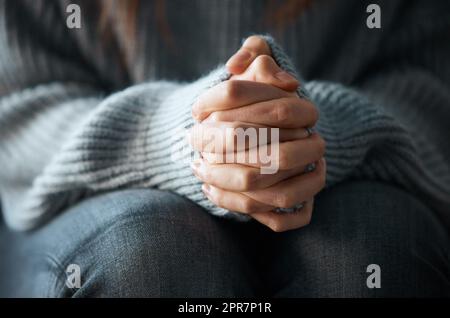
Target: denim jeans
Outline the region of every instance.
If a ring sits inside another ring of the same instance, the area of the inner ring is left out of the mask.
[[[131,297],[135,296],[172,297],[268,296],[285,297],[357,297],[450,296],[450,236],[429,208],[413,196],[393,186],[372,182],[352,181],[324,191],[316,198],[312,224],[300,229],[277,234],[255,222],[241,223],[212,216],[194,204],[174,194],[155,190],[123,190],[104,194],[88,199],[69,209],[38,230],[30,233],[12,233],[3,226],[0,230],[0,296],[72,297]],[[80,267],[81,288],[68,288],[66,270],[71,263]],[[367,279],[370,274],[366,271],[369,264],[379,264],[381,288],[367,288]]]

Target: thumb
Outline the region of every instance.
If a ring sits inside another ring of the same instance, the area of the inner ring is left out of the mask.
[[[272,57],[265,55],[261,55],[257,56],[244,73],[237,75],[232,76],[231,80],[242,80],[253,81],[268,84],[279,88],[286,91],[294,91],[298,88],[299,84],[298,80],[296,78],[279,67]]]
[[[271,55],[271,51],[269,46],[265,40],[262,37],[254,35],[247,38],[243,43],[241,48],[227,61],[226,65],[229,72],[234,75],[241,74],[244,72],[253,61],[254,59],[260,55]]]

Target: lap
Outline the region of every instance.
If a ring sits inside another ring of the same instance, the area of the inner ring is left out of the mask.
[[[18,268],[22,273],[13,276],[27,279],[20,284],[14,283],[18,294],[48,296],[226,296],[251,294],[250,284],[254,281],[249,265],[239,247],[239,240],[230,228],[236,226],[233,222],[212,216],[191,202],[171,193],[154,190],[125,190],[108,193],[88,199],[67,210],[38,230],[28,234],[17,234],[15,238],[17,249],[21,251],[15,255],[16,259],[23,257],[26,268]],[[66,268],[71,264],[80,265],[83,287],[77,291],[66,288]],[[37,290],[33,290],[33,286],[39,286]],[[39,276],[43,277],[39,283]]]
[[[12,267],[18,271],[9,278],[20,279],[12,281],[17,295],[58,296],[244,296],[263,295],[296,296],[398,296],[403,291],[418,293],[423,286],[427,286],[430,295],[448,292],[448,236],[430,209],[406,192],[389,185],[372,182],[349,182],[324,191],[317,197],[312,223],[304,228],[284,233],[274,233],[254,221],[249,224],[230,221],[211,216],[198,206],[174,194],[155,190],[123,190],[100,195],[86,200],[69,209],[35,232],[28,234],[17,234],[8,239],[9,251],[15,250],[14,263],[27,265]],[[382,289],[370,291],[366,285],[366,269],[368,264],[379,264],[382,271]],[[65,285],[67,266],[73,263],[80,265],[83,288],[79,290],[69,290]]]

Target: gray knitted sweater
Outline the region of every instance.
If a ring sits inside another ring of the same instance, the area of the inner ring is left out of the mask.
[[[198,95],[228,77],[221,65],[239,46],[241,39],[252,33],[271,33],[280,45],[271,44],[273,54],[280,66],[293,73],[300,73],[304,81],[304,88],[320,110],[321,116],[316,128],[327,141],[327,187],[349,179],[371,179],[395,184],[418,196],[445,221],[450,221],[450,37],[450,7],[447,1],[377,1],[382,10],[382,29],[368,29],[366,25],[366,2],[357,0],[339,1],[330,0],[316,1],[293,22],[280,30],[265,24],[266,0],[215,0],[165,1],[167,29],[161,30],[155,21],[152,1],[143,1],[139,10],[134,54],[124,54],[125,43],[119,29],[111,29],[108,42],[99,40],[98,8],[95,1],[44,1],[0,0],[0,185],[2,208],[6,221],[12,228],[22,230],[35,228],[77,201],[97,193],[122,188],[157,188],[172,191],[197,203],[216,215],[235,215],[212,205],[203,195],[199,183],[191,172],[187,160],[173,160],[173,152],[184,148],[185,143],[178,131],[193,124],[190,113],[192,104]],[[82,11],[82,29],[69,29],[66,25],[66,6],[70,3],[79,3]]]

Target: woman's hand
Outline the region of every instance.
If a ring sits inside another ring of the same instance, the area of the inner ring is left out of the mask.
[[[195,175],[204,182],[203,189],[207,197],[218,206],[234,211],[247,214],[275,231],[283,231],[300,227],[308,224],[311,218],[314,197],[325,185],[325,162],[323,158],[325,147],[323,139],[316,133],[310,134],[308,128],[314,126],[318,118],[317,110],[312,103],[297,96],[295,90],[299,84],[297,80],[279,68],[270,56],[266,55],[270,51],[265,41],[257,37],[250,37],[241,48],[227,63],[227,67],[234,74],[231,79],[214,87],[200,97],[193,107],[193,115],[200,123],[193,127],[190,140],[193,147],[202,152],[203,157],[192,165]],[[241,148],[236,147],[236,138],[226,138],[225,127],[230,128],[227,132],[232,135],[239,128],[279,128],[279,150],[275,159],[279,168],[278,172],[271,174],[261,174],[261,162],[250,162],[248,159],[258,152],[260,147],[273,141],[269,140],[251,145],[247,143]],[[277,208],[289,208],[303,203],[303,208],[291,213],[278,213],[272,211]],[[211,145],[218,133],[224,132],[221,136],[225,142]],[[243,161],[236,161],[237,156],[223,156],[231,152],[242,155]],[[315,170],[306,172],[311,163],[315,163]]]

